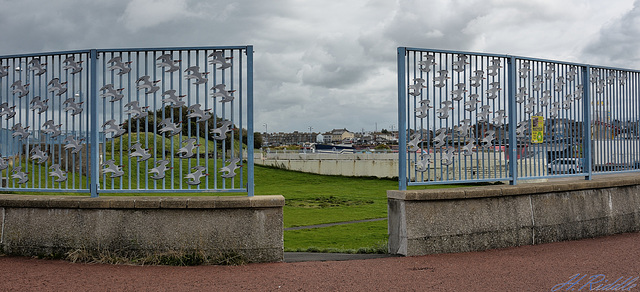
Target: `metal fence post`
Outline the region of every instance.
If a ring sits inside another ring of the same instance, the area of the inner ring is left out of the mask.
[[[397,50],[397,60],[398,82],[398,117],[399,139],[399,145],[398,149],[399,157],[399,169],[398,173],[399,181],[399,190],[407,190],[407,145],[406,137],[407,139],[406,110],[405,67],[406,47],[399,47]]]
[[[592,180],[592,175],[592,147],[591,130],[591,96],[590,75],[591,67],[587,65],[583,67],[583,136],[583,145],[584,167],[587,171],[586,173],[585,180]]]
[[[508,70],[507,69],[508,79],[508,90],[507,94],[508,106],[508,120],[509,125],[508,129],[509,149],[509,175],[511,179],[511,184],[516,186],[518,177],[517,166],[517,140],[516,136],[517,116],[517,107],[515,95],[516,95],[516,76],[517,72],[516,67],[516,58],[512,56],[507,58]]]
[[[98,113],[97,84],[97,50],[93,48],[90,52],[90,82],[88,96],[89,106],[91,114],[90,120],[89,131],[91,155],[90,172],[91,173],[90,184],[91,197],[98,197],[99,177],[99,136]]]
[[[246,49],[247,59],[247,124],[247,143],[248,157],[247,155],[248,163],[248,173],[247,184],[248,196],[254,196],[254,134],[253,123],[254,125],[253,116],[253,46],[249,45]]]

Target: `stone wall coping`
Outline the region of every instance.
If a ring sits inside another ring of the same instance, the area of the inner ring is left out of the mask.
[[[43,208],[68,208],[91,209],[206,209],[225,209],[248,208],[279,208],[284,206],[285,202],[284,197],[280,195],[248,196],[178,196],[174,197],[154,196],[137,196],[133,197],[117,196],[103,196],[95,198],[80,196],[25,195],[7,194],[0,194],[0,207]]]
[[[516,185],[494,185],[437,189],[411,190],[402,191],[396,190],[391,190],[387,191],[387,198],[393,199],[413,201],[452,200],[452,199],[479,198],[526,195],[556,192],[604,188],[619,187],[634,185],[640,185],[640,173],[621,173],[612,175],[603,175],[593,176],[591,180],[585,180],[583,176],[568,178],[550,179],[546,182],[528,183],[524,183],[520,182]]]

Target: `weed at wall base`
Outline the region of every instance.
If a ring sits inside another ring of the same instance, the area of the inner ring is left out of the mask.
[[[99,250],[91,252],[89,249],[81,248],[67,252],[64,258],[65,259],[74,263],[90,263],[113,264],[152,265],[186,266],[207,265],[242,265],[248,263],[247,259],[239,252],[231,251],[220,251],[213,253],[202,250],[190,251],[168,251],[155,253],[135,251],[121,251]]]

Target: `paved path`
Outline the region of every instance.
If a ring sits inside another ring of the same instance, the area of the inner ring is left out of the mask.
[[[640,232],[590,239],[467,253],[433,255],[414,257],[391,257],[363,260],[253,264],[241,266],[206,266],[186,267],[77,264],[56,260],[41,260],[19,257],[0,257],[0,291],[368,291],[550,291],[555,287],[557,291],[587,291],[597,288],[599,284],[625,284],[627,291],[640,291],[638,278],[640,274]]]

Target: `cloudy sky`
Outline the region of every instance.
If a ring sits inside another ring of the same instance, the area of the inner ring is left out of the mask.
[[[396,108],[396,47],[402,46],[496,53],[640,69],[640,0],[427,0],[392,1],[378,0],[321,1],[312,0],[234,1],[199,0],[112,0],[102,1],[68,0],[0,0],[0,55],[77,49],[228,45],[255,45],[255,130],[263,132],[267,123],[269,132],[286,131],[328,131],[334,128],[346,128],[351,131],[368,131],[397,128]]]

